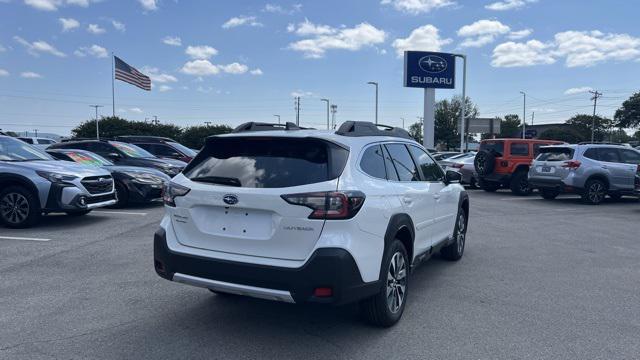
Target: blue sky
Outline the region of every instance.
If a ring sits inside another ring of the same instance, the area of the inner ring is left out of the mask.
[[[468,94],[478,105],[483,117],[523,112],[521,90],[528,92],[527,118],[535,111],[535,123],[562,122],[573,114],[592,112],[588,89],[597,89],[604,93],[597,113],[610,117],[623,100],[639,89],[640,61],[640,32],[637,26],[638,1],[614,0],[603,2],[560,0],[428,0],[290,1],[84,0],[0,0],[0,128],[7,130],[37,130],[65,134],[80,121],[94,116],[89,104],[102,104],[101,114],[111,114],[111,52],[152,77],[153,90],[149,93],[116,81],[116,114],[130,119],[141,120],[154,117],[183,126],[208,122],[236,125],[246,121],[275,121],[273,114],[281,114],[283,122],[295,120],[293,96],[302,95],[301,124],[320,127],[325,123],[324,96],[338,105],[337,121],[374,119],[374,89],[366,81],[380,82],[380,122],[399,125],[404,116],[407,126],[422,115],[422,90],[402,87],[402,59],[396,55],[406,49],[464,53],[469,57]],[[460,82],[455,90],[437,90],[438,99],[461,93]]]

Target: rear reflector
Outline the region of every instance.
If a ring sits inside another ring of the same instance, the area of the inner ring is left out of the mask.
[[[323,287],[321,288],[315,288],[314,291],[314,296],[317,297],[330,297],[333,295],[332,292],[332,288]]]

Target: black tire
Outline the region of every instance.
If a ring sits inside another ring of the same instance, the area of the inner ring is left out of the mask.
[[[0,221],[6,226],[12,228],[27,228],[33,226],[39,219],[41,215],[41,210],[37,196],[23,186],[10,186],[0,191]]]
[[[401,317],[405,308],[409,285],[409,276],[410,262],[407,255],[407,252],[402,242],[396,239],[390,245],[386,250],[383,258],[381,276],[382,282],[379,293],[370,298],[363,300],[360,305],[363,315],[367,321],[374,325],[382,327],[389,327],[397,323]]]
[[[451,261],[457,261],[463,257],[466,241],[466,236],[468,220],[467,214],[463,209],[459,209],[454,228],[454,240],[452,243],[441,249],[441,254],[444,259]]]
[[[65,213],[69,216],[76,217],[80,217],[88,214],[93,210],[79,210],[75,211],[68,211]]]
[[[474,166],[477,173],[481,176],[486,176],[494,172],[495,166],[495,155],[493,152],[482,150],[477,153],[474,160]]]
[[[556,190],[546,189],[540,189],[539,191],[542,198],[546,199],[547,200],[552,200],[556,198],[560,193],[560,192]]]
[[[480,188],[487,192],[495,192],[501,187],[500,183],[496,182],[479,179],[478,184]]]
[[[532,190],[528,182],[528,172],[521,170],[515,173],[512,177],[510,183],[510,188],[512,192],[516,195],[521,196],[527,196],[531,194]]]
[[[618,193],[613,193],[609,194],[609,196],[613,201],[620,201],[622,199],[622,195]]]
[[[117,202],[111,207],[117,208],[121,208],[126,207],[129,203],[129,194],[127,189],[125,185],[119,182],[115,183],[116,200]]]
[[[605,182],[599,179],[591,179],[586,182],[584,191],[582,195],[582,201],[587,204],[592,205],[599,205],[604,201],[607,190],[607,186]]]

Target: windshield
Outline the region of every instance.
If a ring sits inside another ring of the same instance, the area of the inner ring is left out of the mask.
[[[47,160],[53,160],[50,156],[42,151],[22,141],[7,137],[0,137],[0,161],[24,161]]]
[[[166,144],[169,144],[180,151],[185,155],[189,156],[190,157],[194,157],[198,154],[195,151],[179,143],[175,142],[169,142]]]
[[[109,166],[114,165],[110,161],[96,154],[86,152],[66,151],[65,154],[75,162],[85,165],[96,166]]]
[[[132,144],[113,141],[109,142],[109,143],[124,153],[129,157],[138,158],[155,158],[154,155],[141,148],[137,146]]]

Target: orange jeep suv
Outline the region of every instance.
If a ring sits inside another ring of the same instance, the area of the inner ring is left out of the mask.
[[[540,147],[548,145],[563,144],[561,141],[545,140],[520,139],[516,138],[505,138],[503,139],[489,139],[481,141],[479,149],[474,162],[475,168],[478,175],[478,182],[481,188],[489,192],[493,192],[502,187],[509,187],[514,194],[519,195],[529,195],[532,191],[528,183],[528,177],[529,167],[532,161],[539,153]]]

